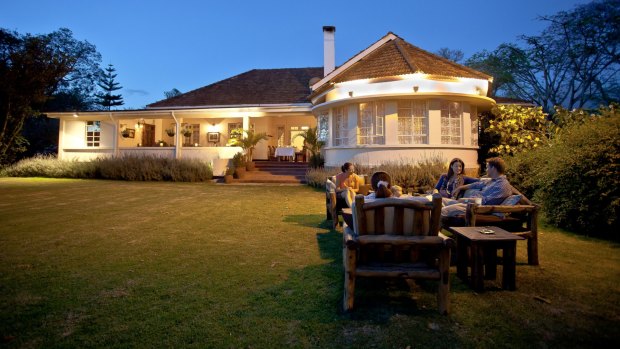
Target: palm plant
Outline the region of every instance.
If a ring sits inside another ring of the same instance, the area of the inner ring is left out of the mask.
[[[304,139],[305,147],[310,151],[312,156],[315,156],[320,153],[321,148],[325,145],[325,142],[320,140],[318,136],[318,127],[314,128],[310,127],[301,133],[300,133],[295,136],[295,138],[300,137]]]
[[[234,146],[240,146],[246,153],[246,160],[250,163],[253,159],[253,151],[255,147],[260,141],[268,139],[268,135],[264,132],[257,133],[252,130],[243,130],[247,137],[236,139]]]
[[[296,135],[295,138],[300,137],[304,138],[304,147],[311,152],[310,161],[310,165],[314,168],[318,168],[323,166],[324,160],[320,153],[321,149],[325,144],[325,142],[319,139],[318,132],[318,127],[314,128],[311,127]]]

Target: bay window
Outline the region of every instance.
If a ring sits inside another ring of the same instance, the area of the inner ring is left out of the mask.
[[[458,102],[441,101],[441,144],[461,144],[462,116],[462,104]]]
[[[426,101],[398,101],[398,144],[428,144],[428,107]]]
[[[385,112],[384,103],[378,102],[372,102],[368,103],[359,103],[358,131],[359,130],[358,144],[372,145],[373,144],[385,144],[384,129]]]

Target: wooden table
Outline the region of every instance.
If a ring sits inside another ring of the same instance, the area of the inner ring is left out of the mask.
[[[484,290],[485,266],[487,275],[486,276],[494,279],[497,262],[497,249],[503,249],[503,261],[502,288],[508,290],[516,290],[516,240],[524,240],[523,237],[512,234],[498,227],[492,226],[487,227],[450,227],[446,229],[455,234],[457,241],[457,276],[465,282],[469,282],[470,287],[477,291]],[[469,255],[471,256],[471,278],[468,277]],[[484,234],[480,231],[486,228],[495,232],[492,234]]]

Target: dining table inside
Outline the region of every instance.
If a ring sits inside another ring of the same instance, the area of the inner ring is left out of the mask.
[[[295,147],[276,147],[274,156],[279,160],[280,162],[281,158],[286,158],[287,160],[291,160],[294,158],[296,149]]]

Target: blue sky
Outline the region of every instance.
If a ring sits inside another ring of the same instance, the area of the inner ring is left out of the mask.
[[[391,31],[412,44],[432,52],[442,47],[463,50],[466,57],[484,49],[493,50],[503,42],[516,42],[517,36],[538,34],[546,25],[536,17],[572,9],[587,0],[504,0],[378,1],[322,1],[241,1],[235,0],[203,1],[175,0],[123,1],[22,0],[0,2],[0,27],[24,33],[43,34],[64,27],[71,29],[78,40],[86,40],[95,45],[103,58],[103,66],[112,63],[118,71],[117,81],[123,86],[124,108],[141,108],[164,97],[163,92],[176,88],[184,92],[257,68],[319,67],[323,65],[323,25],[336,25],[336,64],[339,65]]]

